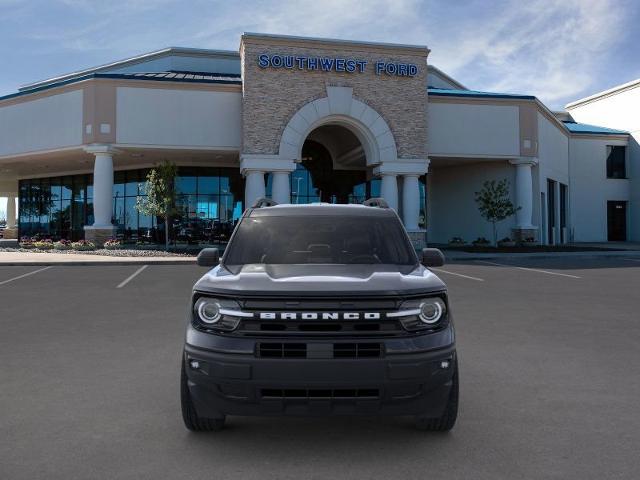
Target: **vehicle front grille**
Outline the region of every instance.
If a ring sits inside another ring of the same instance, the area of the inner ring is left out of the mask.
[[[410,335],[396,318],[386,318],[385,312],[397,311],[403,300],[402,298],[368,297],[346,298],[324,297],[295,298],[261,297],[237,298],[242,311],[255,313],[253,318],[243,318],[238,326],[231,334],[256,337],[388,337]],[[263,312],[285,313],[298,312],[308,312],[317,313],[319,317],[324,313],[353,312],[361,313],[372,312],[380,313],[381,317],[377,319],[368,319],[362,318],[351,320],[341,319],[319,319],[307,320],[299,318],[295,319],[282,319],[278,316],[274,319],[262,319],[258,316]]]
[[[348,359],[371,358],[378,358],[383,356],[383,345],[379,343],[316,343],[312,344],[302,343],[271,343],[261,342],[257,344],[256,355],[263,358],[273,358],[288,359],[298,358],[321,359]]]
[[[285,389],[265,388],[260,391],[262,398],[293,399],[354,399],[373,399],[380,398],[380,393],[378,389]]]

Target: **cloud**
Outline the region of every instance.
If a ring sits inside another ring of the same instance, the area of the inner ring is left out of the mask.
[[[629,80],[622,71],[612,76],[611,55],[621,43],[628,40],[638,8],[632,0],[458,0],[262,0],[252,1],[192,0],[185,2],[174,0],[112,0],[105,2],[90,0],[53,0],[44,2],[21,3],[23,10],[30,4],[29,19],[5,41],[23,44],[21,56],[30,54],[67,56],[54,72],[42,72],[38,77],[61,73],[172,45],[237,50],[242,31],[392,42],[428,45],[432,51],[429,61],[471,88],[488,90],[534,94],[554,108],[569,100],[591,93],[607,78],[614,84]],[[0,5],[17,5],[16,0],[0,0]]]
[[[567,100],[593,90],[599,69],[606,60],[606,54],[625,38],[622,33],[628,20],[628,10],[620,7],[620,3],[609,0],[566,0],[559,2],[548,0],[529,0],[515,4],[504,5],[499,16],[485,22],[467,22],[463,33],[452,39],[449,46],[443,46],[442,52],[434,47],[434,59],[438,59],[442,68],[460,76],[462,81],[477,89],[535,94],[555,108]]]
[[[432,50],[430,61],[460,80],[464,84],[476,89],[534,94],[555,109],[569,100],[594,91],[598,78],[599,67],[606,61],[606,55],[624,39],[622,33],[629,22],[629,6],[614,0],[541,0],[485,2],[457,2],[398,0],[372,0],[364,2],[358,0],[288,1],[262,3],[251,9],[242,4],[216,11],[215,18],[206,19],[207,24],[194,33],[193,40],[214,48],[222,42],[229,48],[237,48],[237,37],[241,31],[250,31],[422,44],[428,45]]]

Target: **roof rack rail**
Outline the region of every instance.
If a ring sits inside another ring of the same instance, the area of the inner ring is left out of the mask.
[[[271,199],[263,197],[256,200],[257,201],[253,204],[252,208],[257,208],[270,207],[278,205],[278,203]]]
[[[371,198],[369,199],[364,201],[363,204],[364,206],[380,208],[385,208],[385,209],[389,208],[389,206],[387,202],[382,198]]]

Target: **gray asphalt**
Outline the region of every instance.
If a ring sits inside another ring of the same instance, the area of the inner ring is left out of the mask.
[[[180,355],[189,290],[203,270],[195,266],[150,266],[120,289],[115,288],[140,266],[54,267],[6,283],[2,283],[43,267],[0,267],[0,479],[121,479],[230,478],[249,479],[366,478],[581,479],[638,478],[640,467],[640,262],[622,259],[509,261],[497,266],[475,262],[447,264],[439,274],[449,285],[455,314],[460,359],[461,397],[459,422],[450,434],[430,434],[414,430],[410,419],[378,418],[281,419],[231,417],[223,433],[195,434],[185,431],[180,415],[178,388]]]

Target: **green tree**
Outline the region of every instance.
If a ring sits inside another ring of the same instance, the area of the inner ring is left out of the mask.
[[[478,206],[479,211],[482,217],[492,224],[493,232],[493,245],[497,245],[497,231],[496,224],[515,214],[520,207],[516,208],[510,200],[509,189],[509,185],[508,180],[504,179],[497,182],[494,180],[484,182],[483,187],[479,192],[475,192],[475,200]]]
[[[160,217],[164,219],[165,227],[165,247],[168,252],[169,246],[169,220],[176,212],[176,200],[175,179],[177,175],[177,166],[169,161],[165,161],[148,172],[146,179],[146,185],[143,185],[143,189],[146,196],[137,196],[136,209],[144,215]]]

